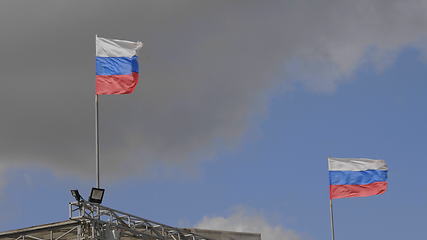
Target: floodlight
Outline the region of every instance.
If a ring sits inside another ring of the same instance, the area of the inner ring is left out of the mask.
[[[79,193],[79,191],[77,190],[70,190],[70,191],[72,195],[76,200],[76,201],[80,201],[79,202],[83,199]]]
[[[93,203],[97,203],[100,204],[102,202],[105,189],[96,188],[92,188],[91,193],[89,199],[89,201]]]

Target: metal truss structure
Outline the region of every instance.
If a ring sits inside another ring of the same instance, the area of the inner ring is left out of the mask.
[[[82,200],[78,202],[73,202],[69,204],[69,216],[70,220],[74,220],[86,223],[80,231],[82,236],[90,236],[90,239],[108,239],[112,240],[125,238],[135,238],[147,240],[210,240],[187,229],[176,228],[120,211],[97,204]],[[38,240],[42,239],[34,239]]]
[[[176,228],[116,210],[97,204],[82,200],[82,201],[69,203],[69,220],[8,231],[0,232],[0,240],[261,240],[261,235],[256,233],[247,233],[209,230],[190,228]]]
[[[82,239],[78,236],[82,236],[81,230],[82,228],[79,222],[70,220],[68,221],[60,222],[48,224],[41,225],[23,229],[19,229],[0,233],[0,240],[78,240]]]

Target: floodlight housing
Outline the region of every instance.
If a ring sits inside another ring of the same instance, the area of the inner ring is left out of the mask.
[[[83,199],[79,193],[79,191],[77,190],[70,190],[70,191],[72,195],[76,200],[77,201],[79,202]]]
[[[92,188],[91,193],[89,199],[90,202],[95,203],[101,204],[103,199],[105,189],[97,188]]]

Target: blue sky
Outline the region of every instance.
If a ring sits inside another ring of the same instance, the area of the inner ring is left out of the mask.
[[[203,217],[230,216],[237,206],[264,216],[272,226],[277,225],[294,231],[304,239],[329,239],[329,223],[327,157],[361,157],[385,159],[389,166],[389,191],[384,195],[365,198],[339,199],[334,201],[337,239],[422,239],[425,235],[425,222],[427,195],[427,184],[424,178],[426,164],[427,109],[424,105],[427,101],[426,63],[417,49],[406,48],[398,56],[396,61],[382,71],[378,71],[370,64],[362,65],[334,91],[326,92],[311,91],[297,84],[291,89],[286,86],[270,91],[266,113],[261,117],[257,116],[245,133],[240,143],[235,146],[218,148],[213,158],[195,163],[195,167],[186,171],[181,168],[168,168],[169,173],[159,177],[137,174],[108,183],[105,199],[105,205],[158,221],[179,226],[191,226],[197,224]],[[1,201],[0,229],[5,230],[67,219],[67,202],[73,200],[67,190],[76,187],[86,194],[95,181],[61,176],[48,169],[23,167],[8,171]]]

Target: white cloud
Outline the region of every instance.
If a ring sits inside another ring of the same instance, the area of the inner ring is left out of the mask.
[[[226,217],[205,217],[194,227],[202,229],[218,230],[233,231],[242,232],[261,233],[261,240],[301,240],[302,238],[299,234],[294,231],[277,224],[273,224],[268,221],[265,217],[258,213],[248,213],[251,212],[244,208],[237,208],[230,216]]]

